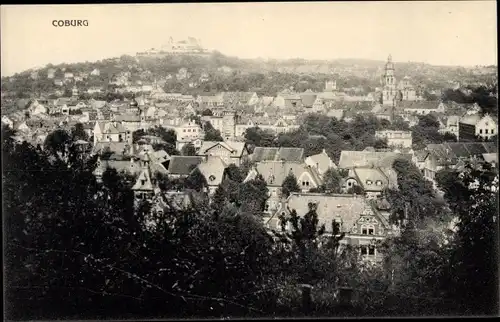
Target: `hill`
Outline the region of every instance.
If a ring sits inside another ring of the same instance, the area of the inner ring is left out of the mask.
[[[2,99],[6,97],[18,99],[42,94],[56,96],[67,95],[75,85],[81,94],[92,87],[101,88],[103,93],[113,92],[122,85],[110,84],[123,75],[127,75],[127,80],[132,86],[141,83],[151,84],[156,79],[166,92],[182,92],[188,94],[213,93],[221,91],[255,91],[260,95],[274,95],[283,89],[292,87],[299,92],[308,89],[315,91],[322,91],[326,80],[335,79],[340,89],[359,87],[365,92],[373,92],[380,84],[380,78],[383,72],[384,61],[360,59],[312,60],[298,58],[285,60],[263,59],[243,59],[228,56],[216,51],[205,55],[172,55],[160,58],[132,56],[125,55],[93,62],[86,62],[71,64],[48,65],[35,71],[29,70],[16,74],[11,77],[2,77]],[[478,73],[462,67],[433,66],[428,64],[407,62],[403,63],[395,62],[396,78],[400,79],[405,76],[411,76],[413,85],[429,89],[444,89],[453,87],[456,81],[468,84],[480,83],[486,85],[496,84],[496,73],[491,74],[491,69]],[[72,73],[75,77],[65,80],[65,73]],[[100,70],[98,76],[90,73],[95,70]],[[52,78],[47,77],[50,71],[54,73]],[[185,74],[179,74],[180,69],[185,69]],[[64,80],[59,84],[54,80]]]

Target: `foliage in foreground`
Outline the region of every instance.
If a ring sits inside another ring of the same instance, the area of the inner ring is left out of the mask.
[[[258,214],[265,199],[262,177],[243,184],[238,168],[228,170],[228,178],[220,188],[219,198],[225,202],[183,210],[168,209],[156,215],[157,226],[146,228],[144,217],[149,206],[145,204],[134,214],[129,179],[109,170],[105,173],[102,184],[97,183],[92,173],[96,160],[80,155],[72,148],[71,137],[64,137],[64,145],[58,139],[47,145],[48,149],[41,151],[25,143],[17,145],[10,139],[12,133],[2,128],[3,195],[6,227],[6,312],[9,319],[60,318],[238,316],[294,316],[302,314],[299,284],[312,284],[314,302],[308,315],[404,315],[443,314],[444,310],[458,314],[491,314],[495,298],[494,271],[498,261],[494,251],[494,215],[496,211],[496,195],[484,187],[491,186],[497,175],[494,169],[470,169],[461,176],[455,173],[440,181],[451,211],[459,218],[458,230],[448,241],[440,232],[426,229],[425,219],[435,219],[447,208],[428,196],[430,188],[409,165],[401,162],[396,166],[402,186],[399,196],[405,200],[415,197],[415,212],[409,216],[418,224],[404,230],[401,237],[389,239],[382,247],[389,256],[383,266],[372,267],[358,262],[356,249],[345,248],[341,253],[339,242],[343,236],[326,237],[313,206],[302,218],[294,210],[291,217],[282,219],[292,228],[284,237],[290,245],[271,239],[261,224]],[[353,287],[358,294],[354,308],[339,309],[335,297],[339,285]],[[479,179],[479,189],[468,190],[471,179]],[[234,200],[244,200],[240,205],[228,206]],[[426,208],[431,216],[417,216]]]

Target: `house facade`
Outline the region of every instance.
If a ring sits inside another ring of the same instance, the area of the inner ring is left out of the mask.
[[[388,146],[392,147],[403,148],[412,148],[412,131],[402,131],[386,130],[383,131],[376,131],[374,136],[378,139],[387,139]]]
[[[269,191],[269,198],[266,203],[265,212],[270,213],[276,210],[283,197],[282,190],[282,186],[285,179],[289,174],[293,174],[297,180],[297,182],[302,192],[308,192],[310,189],[317,188],[323,183],[321,177],[315,168],[309,166],[304,163],[280,161],[266,161],[262,162],[258,162],[249,172],[244,181],[244,183],[254,179],[260,174],[266,182],[267,187]]]
[[[487,114],[482,117],[475,125],[475,135],[484,139],[489,139],[494,136],[498,134],[498,124],[497,119]]]
[[[331,236],[332,232],[332,222],[336,222],[339,226],[340,231],[345,233],[345,237],[340,241],[342,250],[347,245],[353,246],[359,253],[359,258],[363,260],[371,261],[380,263],[383,257],[381,252],[377,248],[380,242],[391,236],[399,234],[397,227],[389,223],[389,213],[381,201],[369,200],[363,196],[347,195],[343,194],[329,195],[314,193],[292,193],[285,201],[280,204],[274,212],[264,218],[265,226],[271,231],[277,232],[281,231],[279,216],[289,217],[291,211],[295,210],[299,216],[305,215],[310,209],[314,209],[318,216],[319,225],[325,225],[325,236]],[[289,230],[291,226],[287,225],[284,229]]]
[[[215,156],[221,158],[227,165],[234,164],[239,167],[241,164],[249,159],[249,153],[247,145],[245,142],[229,141],[220,142],[208,141],[204,141],[202,145],[198,151],[198,156],[210,157]]]

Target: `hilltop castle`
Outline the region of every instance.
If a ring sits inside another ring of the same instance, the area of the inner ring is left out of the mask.
[[[176,41],[170,36],[168,43],[164,45],[159,49],[152,48],[143,52],[136,53],[138,57],[162,57],[170,55],[182,54],[187,55],[203,55],[208,54],[207,50],[201,46],[200,40],[192,37],[188,37],[187,40],[182,40]]]

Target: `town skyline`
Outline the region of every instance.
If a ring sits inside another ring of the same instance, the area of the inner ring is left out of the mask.
[[[395,62],[418,62],[432,65],[455,66],[496,65],[497,58],[496,27],[496,1],[447,1],[443,2],[298,3],[200,4],[108,5],[18,6],[3,6],[1,10],[2,22],[2,76],[10,76],[28,69],[53,64],[93,61],[124,55],[132,55],[151,48],[160,48],[172,36],[176,41],[192,37],[200,39],[203,47],[243,59],[281,59],[300,58],[308,60],[362,59],[385,60],[390,53]],[[88,27],[54,27],[50,22],[55,19],[88,19]]]

